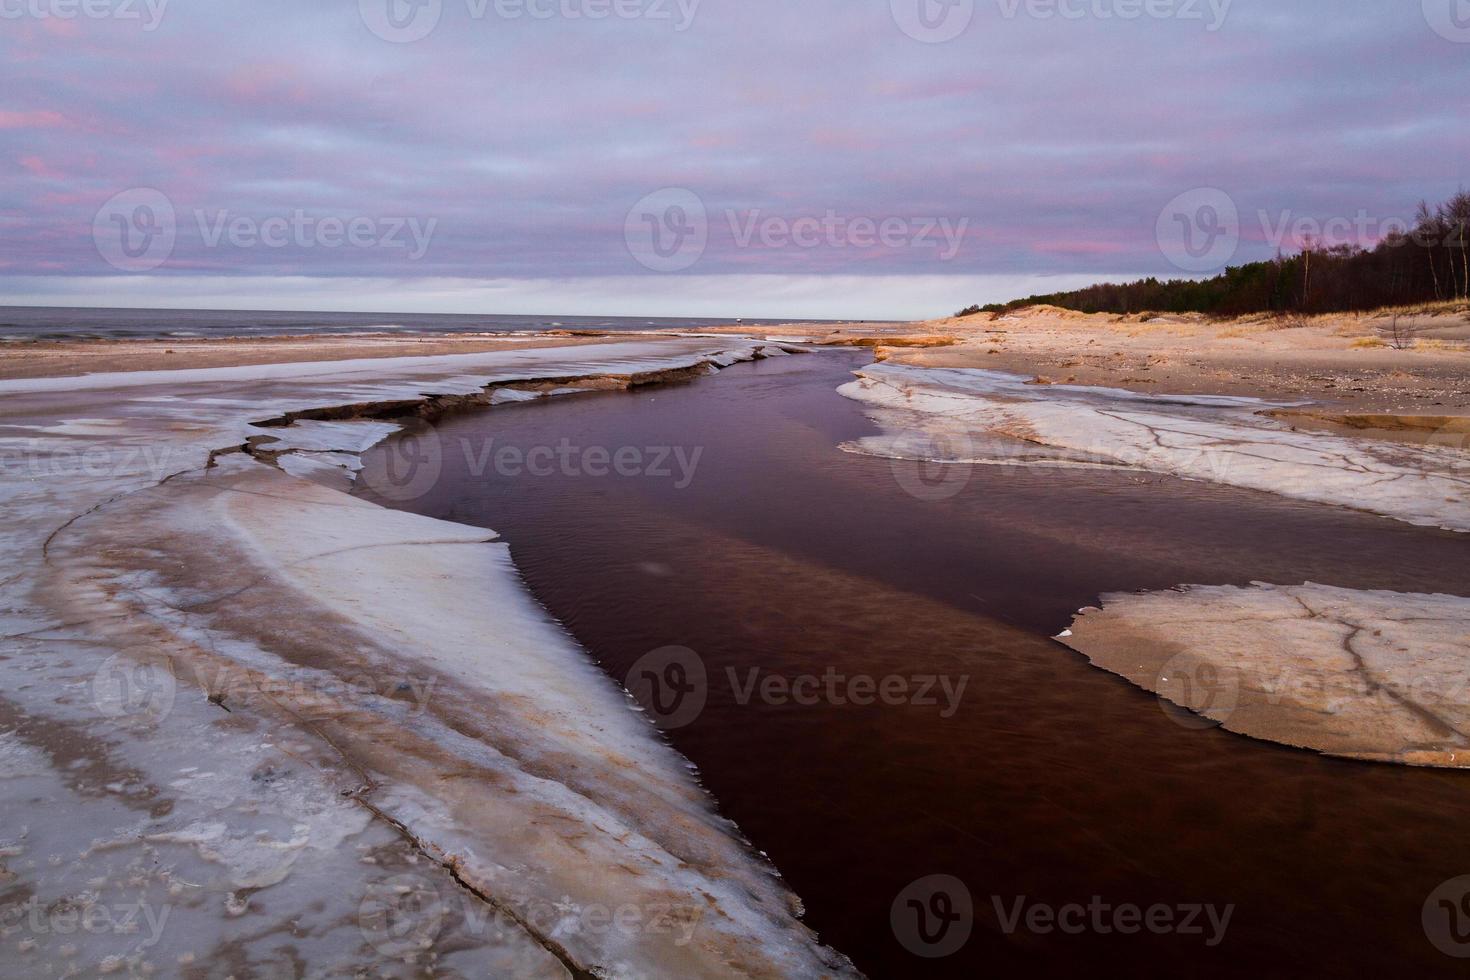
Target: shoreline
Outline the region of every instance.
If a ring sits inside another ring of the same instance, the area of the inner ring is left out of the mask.
[[[505,547],[481,530],[401,515],[287,474],[237,453],[270,431],[248,422],[364,401],[366,374],[323,362],[316,372],[261,379],[235,369],[203,368],[164,384],[140,375],[4,384],[9,429],[35,432],[27,452],[55,454],[54,443],[124,438],[176,445],[183,456],[148,474],[137,459],[59,486],[5,488],[14,514],[4,548],[36,571],[5,582],[11,639],[49,655],[42,670],[93,671],[91,704],[77,702],[65,718],[29,699],[15,707],[61,731],[107,733],[106,759],[128,754],[137,773],[125,782],[154,803],[145,831],[120,839],[96,826],[71,845],[57,820],[49,850],[81,851],[82,840],[107,841],[109,855],[167,848],[169,871],[143,876],[144,888],[168,891],[174,872],[211,885],[174,910],[200,927],[171,937],[176,949],[139,949],[128,963],[211,954],[209,936],[221,936],[217,909],[260,892],[264,913],[325,934],[352,920],[340,901],[320,902],[298,869],[391,905],[404,882],[354,863],[362,846],[394,851],[398,865],[430,859],[406,887],[425,887],[442,901],[483,901],[497,928],[474,953],[524,975],[571,975],[675,965],[686,975],[716,975],[736,964],[749,975],[847,976],[853,968],[798,923],[799,903],[723,819],[649,723],[631,714],[624,696],[524,594]],[[764,344],[645,340],[559,354],[558,348],[381,364],[389,379],[369,382],[388,403],[434,390],[470,397],[487,385],[540,377],[622,377],[751,359]],[[564,935],[555,909],[568,898],[578,908],[680,909],[686,930]],[[455,955],[424,935],[405,945],[373,932],[359,914],[360,939],[338,938],[336,948],[409,961]],[[351,455],[396,427],[347,421],[312,430],[316,450]],[[159,739],[191,745],[198,764],[167,772]],[[22,737],[29,753],[55,754],[58,735],[41,736],[33,722]],[[351,676],[404,680],[366,694],[340,685]],[[48,895],[61,883],[37,874],[31,888]],[[490,673],[471,651],[488,647],[497,660]],[[103,869],[85,860],[66,874],[94,876]],[[204,766],[211,770],[203,794],[192,791]],[[300,833],[279,838],[281,820]],[[230,818],[211,831],[209,814]]]
[[[113,370],[159,370],[179,368],[486,352],[527,346],[573,346],[663,337],[724,338],[746,337],[872,349],[876,361],[892,360],[909,366],[981,368],[1031,376],[1046,384],[1100,385],[1145,393],[1233,395],[1275,400],[1307,400],[1344,416],[1470,416],[1470,318],[1460,312],[1418,318],[1416,347],[1397,351],[1380,341],[1381,316],[1325,315],[1286,330],[1260,316],[1211,321],[1197,316],[1088,315],[1051,308],[1032,308],[997,317],[988,314],[910,322],[707,326],[695,330],[603,331],[581,328],[511,334],[421,334],[286,335],[263,338],[26,341],[0,344],[0,379],[83,374],[105,357]]]
[[[1224,732],[1184,730],[1152,696],[1050,640],[1102,592],[1169,589],[1174,582],[1325,581],[1353,589],[1470,594],[1463,539],[1364,514],[1260,493],[1123,471],[974,467],[963,492],[947,501],[916,500],[897,476],[919,468],[832,449],[875,431],[859,405],[836,391],[866,359],[841,351],[737,366],[709,381],[458,416],[436,426],[447,449],[439,492],[401,508],[502,531],[535,594],[617,680],[633,676],[644,656],[671,643],[697,654],[708,694],[694,722],[669,731],[730,817],[770,856],[808,907],[807,921],[871,977],[905,975],[914,961],[889,930],[889,905],[904,884],[939,867],[989,895],[1089,894],[1105,880],[1114,900],[1149,894],[1160,876],[1197,898],[1228,896],[1242,908],[1242,929],[1225,955],[1233,969],[1272,964],[1270,909],[1290,906],[1325,869],[1360,878],[1364,864],[1332,864],[1330,856],[1354,823],[1376,828],[1362,849],[1393,852],[1381,872],[1412,883],[1445,861],[1405,859],[1394,841],[1437,840],[1464,801],[1462,773],[1348,762]],[[577,465],[537,475],[484,464],[483,446],[529,449],[566,437],[578,446],[703,446],[698,478],[676,491],[673,478],[598,476]],[[1340,918],[1304,916],[1289,961],[1295,966],[1346,959],[1329,944],[1332,923],[1373,938],[1377,962],[1411,961],[1416,923],[1373,923],[1423,898],[1384,895]],[[832,670],[845,679],[899,677],[938,677],[923,705],[853,697],[851,686],[821,680]],[[990,930],[975,935],[953,965],[1023,971],[1028,956]],[[1119,967],[1187,966],[1180,949],[1139,942],[1115,950]],[[1324,819],[1307,828],[1291,822],[1293,804],[1309,791]],[[1179,807],[1210,817],[1209,833],[1179,834]],[[1419,816],[1394,827],[1392,799]],[[1139,800],[1176,802],[1135,811]]]
[[[1238,395],[1274,400],[1309,400],[1356,413],[1470,415],[1470,321],[1463,312],[1418,318],[1415,347],[1397,351],[1382,341],[1383,318],[1373,315],[1326,315],[1284,329],[1279,322],[1257,316],[1212,321],[1199,316],[1091,315],[1040,306],[997,317],[985,314],[922,323],[924,333],[952,338],[953,345],[933,350],[893,352],[894,359],[911,366],[988,368],[1033,375],[1044,383],[1100,385],[1147,393]]]
[[[895,459],[969,465],[1120,466],[1354,509],[1449,533],[1470,534],[1470,415],[1406,409],[1382,394],[1363,401],[1391,407],[1391,412],[1333,410],[1321,391],[1299,393],[1296,401],[1260,401],[1256,392],[1290,394],[1272,379],[1197,392],[1201,384],[1112,386],[1096,373],[1054,381],[1006,372],[962,343],[935,351],[900,352],[862,371],[841,392],[863,403],[885,432],[850,449]],[[1336,755],[1416,766],[1470,767],[1470,720],[1460,721],[1458,704],[1437,691],[1459,692],[1470,679],[1470,598],[1358,592],[1284,580],[1231,591],[1181,581],[1168,592],[1101,596],[1095,607],[1083,608],[1057,641],[1173,705],[1241,734]],[[1432,400],[1440,373],[1466,361],[1466,351],[1434,356],[1436,370],[1415,378],[1418,401]],[[1203,694],[1228,681],[1229,705]],[[1314,612],[1302,595],[1321,598],[1332,614]],[[1307,624],[1285,624],[1282,603]],[[1283,676],[1298,682],[1286,691],[1277,683]],[[1117,318],[1107,318],[1102,329],[1116,329]]]
[[[180,913],[199,920],[198,936],[219,936],[218,911],[269,893],[271,913],[315,922],[323,935],[344,925],[343,909],[297,883],[296,865],[315,866],[371,896],[402,883],[357,866],[348,849],[368,847],[420,884],[426,857],[435,894],[469,893],[510,919],[497,955],[529,974],[576,973],[595,963],[679,964],[694,976],[737,958],[755,975],[849,976],[853,968],[799,923],[799,902],[781,887],[643,719],[631,730],[615,686],[541,614],[501,606],[487,622],[463,617],[486,593],[528,600],[502,543],[481,530],[393,513],[337,492],[360,478],[362,452],[402,426],[441,412],[710,370],[809,340],[813,345],[872,348],[875,361],[852,385],[893,374],[924,384],[975,352],[908,324],[868,337],[829,335],[781,339],[555,337],[542,347],[496,339],[492,351],[406,356],[405,344],[313,339],[274,348],[285,360],[253,362],[258,342],[199,344],[161,371],[144,357],[109,375],[11,377],[0,381],[0,448],[57,472],[1,485],[14,520],[0,542],[22,573],[0,583],[16,657],[0,662],[9,690],[70,689],[60,708],[27,697],[0,708],[29,720],[11,750],[36,796],[59,800],[109,798],[111,784],[149,815],[135,843],[114,838],[106,809],[78,807],[79,819],[17,846],[79,851],[73,833],[147,862],[161,848],[173,863],[144,887],[168,892],[174,872],[213,883]],[[1304,740],[1302,699],[1268,699],[1224,724],[1247,735],[1385,762],[1462,766],[1458,723],[1399,752],[1406,721],[1441,709],[1402,701],[1397,712],[1368,711],[1360,728]],[[989,411],[1029,405],[1042,413],[1006,434],[1045,444],[1045,425],[1065,434],[1099,394],[1081,385],[1020,385],[1004,390],[895,391],[902,427],[962,406],[960,432],[984,432]],[[697,894],[700,926],[674,955],[650,935],[551,942],[536,922],[566,894],[583,906],[605,907],[633,889],[647,906]],[[1130,619],[1131,600],[1103,596],[1104,611],[1081,614],[1066,645],[1167,699],[1169,682],[1123,664],[1142,634],[1176,654],[1193,634],[1195,618],[1145,612]],[[1295,433],[1293,448],[1376,444],[1353,435],[1317,436],[1249,411],[1241,399],[1122,391],[1124,405],[1238,411],[1262,432]],[[1325,675],[1337,718],[1342,696],[1369,702],[1384,685],[1350,687],[1315,637],[1298,647],[1277,644],[1285,668]],[[61,778],[57,746],[68,739],[97,745],[98,777]],[[1433,671],[1464,659],[1462,599],[1444,616]],[[517,668],[487,676],[463,650],[507,642]],[[366,696],[335,689],[343,675],[399,680]],[[1228,644],[1190,647],[1192,667],[1218,668]],[[640,868],[613,891],[595,867]],[[1351,630],[1364,593],[1337,597]],[[411,714],[425,685],[436,692],[424,716]],[[546,711],[546,690],[578,708]],[[330,360],[297,360],[302,342]],[[1184,707],[1210,718],[1209,707],[1177,696]],[[229,826],[208,821],[222,807],[233,813]],[[394,954],[438,956],[430,944]],[[399,554],[399,572],[372,558]],[[533,885],[519,884],[527,868],[540,869]],[[915,338],[936,348],[890,346]],[[38,875],[35,892],[59,884]],[[93,450],[105,465],[82,465]]]

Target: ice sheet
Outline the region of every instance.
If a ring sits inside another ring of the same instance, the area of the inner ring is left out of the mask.
[[[1292,587],[1258,583],[1249,587],[1193,586],[1164,592],[1102,596],[1101,609],[1084,609],[1062,641],[1099,665],[1169,699],[1170,703],[1242,734],[1337,755],[1426,766],[1470,768],[1470,598],[1345,589],[1309,583]],[[1176,715],[1190,728],[1192,715]]]
[[[863,403],[885,432],[846,447],[878,455],[970,461],[1020,463],[1063,461],[1123,466],[1265,491],[1290,497],[1366,510],[1417,525],[1470,532],[1470,458],[1457,438],[1420,446],[1294,430],[1257,413],[1283,405],[1242,397],[1154,395],[1098,387],[1030,385],[1018,376],[979,370],[922,368],[884,363],[864,368],[840,393]]]

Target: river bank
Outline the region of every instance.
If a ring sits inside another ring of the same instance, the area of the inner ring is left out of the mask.
[[[844,976],[852,969],[798,922],[799,904],[697,786],[683,762],[522,590],[504,544],[483,530],[391,513],[328,488],[358,470],[356,454],[397,427],[373,415],[408,416],[435,398],[490,405],[502,391],[513,401],[552,392],[707,370],[762,355],[760,342],[660,341],[476,354],[12,380],[0,383],[5,512],[4,672],[5,896],[7,959],[109,970],[185,972],[223,960],[239,973],[276,972],[304,959],[315,969],[549,976],[620,975],[666,969],[689,975]],[[62,910],[146,908],[160,927],[147,932],[77,931],[53,925]],[[404,492],[433,476],[430,456],[411,474],[361,474]],[[283,441],[253,422],[301,416]],[[271,445],[309,462],[291,477]]]

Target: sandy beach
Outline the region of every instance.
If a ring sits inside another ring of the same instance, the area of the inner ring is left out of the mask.
[[[1453,536],[1470,532],[1465,332],[1454,317],[1431,325],[1438,342],[1405,352],[1361,343],[1372,322],[1325,322],[1287,331],[1038,312],[813,332],[712,330],[705,337],[352,337],[15,344],[0,357],[0,447],[6,451],[6,596],[7,770],[26,787],[6,868],[38,894],[61,895],[85,881],[150,894],[192,925],[125,957],[135,967],[221,956],[222,923],[242,909],[268,928],[307,928],[345,969],[387,958],[440,966],[470,962],[439,938],[482,916],[497,924],[473,951],[520,975],[589,975],[609,963],[702,975],[845,976],[855,971],[800,923],[799,905],[692,780],[684,763],[525,593],[503,542],[476,528],[386,511],[343,492],[365,484],[392,499],[405,477],[362,466],[371,446],[449,413],[698,376],[733,363],[826,347],[858,350],[865,364],[842,389],[881,429],[847,451],[928,466],[1075,466],[1162,474],[1358,510]],[[1096,664],[1232,732],[1335,755],[1420,766],[1470,766],[1463,706],[1434,693],[1464,689],[1470,600],[1456,596],[1358,591],[1291,582],[1099,597],[1058,640]],[[627,904],[666,916],[661,930],[567,931],[566,915]],[[438,905],[422,931],[379,930],[371,910],[422,893]],[[36,859],[56,852],[82,855],[52,875]],[[321,893],[327,875],[347,906]]]
[[[896,355],[902,363],[922,366],[983,368],[1031,375],[1055,383],[1096,384],[1144,392],[1241,395],[1310,400],[1342,406],[1344,411],[1389,414],[1470,414],[1470,324],[1464,311],[1414,317],[1415,343],[1409,350],[1394,350],[1382,339],[1388,316],[1328,315],[1295,321],[1256,317],[1216,320],[1194,315],[1090,315],[1052,308],[1030,308],[997,317],[987,314],[924,322],[924,333],[957,340],[952,347]]]
[[[906,323],[847,324],[833,330],[800,324],[753,327],[735,324],[700,329],[700,335],[771,337],[875,350],[877,357],[917,366],[977,368],[1023,374],[1055,383],[1104,385],[1138,391],[1309,399],[1353,414],[1470,415],[1470,311],[1451,310],[1409,317],[1415,337],[1411,349],[1395,351],[1384,338],[1389,315],[1324,315],[1283,326],[1279,319],[1256,317],[1215,320],[1195,315],[1090,315],[1052,308],[1028,308],[998,317],[988,314]],[[130,371],[494,351],[525,345],[548,347],[593,343],[614,335],[561,331],[560,335],[322,336],[206,340],[66,341],[11,342],[0,345],[0,378],[74,375],[100,369]]]

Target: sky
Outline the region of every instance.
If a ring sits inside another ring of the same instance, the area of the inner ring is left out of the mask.
[[[1420,199],[1441,200],[1470,183],[1470,0],[287,0],[0,0],[0,304],[506,313],[912,318],[1104,280],[1205,275],[1314,239],[1369,244],[1410,218]]]

